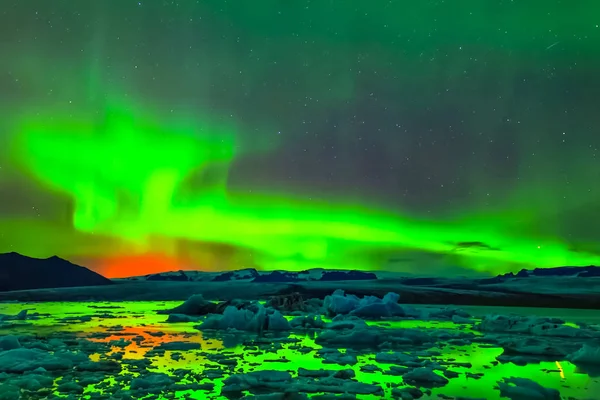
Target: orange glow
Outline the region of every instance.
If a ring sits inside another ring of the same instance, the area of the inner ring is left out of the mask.
[[[151,253],[140,253],[139,249],[132,249],[125,246],[107,246],[104,253],[89,257],[70,257],[69,260],[77,265],[84,266],[108,278],[123,278],[183,270],[199,270],[208,272],[223,271],[257,266],[252,263],[252,254],[238,250],[230,246],[210,243],[194,243],[193,246],[185,242],[179,242],[176,249],[169,248],[165,249],[164,242],[158,242],[151,248],[155,250]],[[112,254],[105,254],[112,250]]]
[[[182,332],[170,331],[161,326],[151,326],[132,327],[126,327],[117,334],[112,335],[102,338],[90,338],[89,341],[104,342],[118,341],[123,339],[129,342],[128,346],[120,347],[114,346],[109,354],[115,352],[121,352],[125,353],[125,357],[131,359],[143,359],[146,353],[161,344],[182,340],[182,333],[185,337],[183,341],[200,344],[203,351],[218,351],[224,348],[222,341],[215,339],[205,339],[200,332],[194,332],[194,334],[186,335]],[[144,340],[131,340],[136,337],[140,337]],[[157,332],[161,333],[161,335],[152,335]],[[98,332],[105,332],[99,328]]]
[[[158,273],[171,271],[175,271],[183,269],[191,269],[177,259],[163,255],[157,254],[145,254],[143,255],[117,256],[108,258],[101,261],[95,270],[107,278],[120,278]]]

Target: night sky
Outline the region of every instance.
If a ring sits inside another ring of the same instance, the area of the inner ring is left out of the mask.
[[[59,255],[114,277],[173,269],[231,269],[247,267],[270,269],[338,268],[385,269],[438,273],[463,269],[496,273],[522,268],[600,264],[600,5],[595,1],[421,1],[417,2],[281,1],[3,0],[0,16],[0,252],[14,251],[37,257]]]

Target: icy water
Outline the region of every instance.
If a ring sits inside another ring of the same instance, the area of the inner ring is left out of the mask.
[[[359,361],[352,365],[341,365],[324,360],[314,339],[318,332],[300,332],[263,338],[240,333],[200,331],[195,323],[166,323],[167,315],[156,314],[156,310],[173,308],[182,302],[122,302],[98,303],[71,302],[67,303],[0,303],[0,314],[14,315],[25,309],[30,310],[28,319],[0,321],[0,335],[13,335],[19,337],[22,347],[56,351],[77,353],[77,363],[83,357],[95,362],[103,361],[102,367],[75,366],[66,378],[64,372],[24,371],[29,374],[51,375],[53,382],[50,388],[36,387],[23,398],[42,398],[61,397],[80,398],[124,398],[129,388],[148,392],[147,398],[223,399],[223,380],[232,374],[264,370],[291,371],[294,377],[299,368],[337,370],[352,369],[358,382],[380,385],[383,389],[382,393],[357,395],[361,399],[399,398],[392,395],[391,388],[404,386],[403,379],[391,365],[375,362],[373,353],[352,351]],[[546,387],[560,390],[562,398],[600,399],[600,379],[564,360],[558,359],[519,366],[512,363],[499,363],[495,360],[504,350],[484,343],[445,339],[443,335],[433,348],[413,350],[420,357],[451,364],[449,382],[441,387],[431,388],[422,399],[454,398],[462,396],[492,400],[501,398],[495,383],[507,377],[521,377],[530,379]],[[422,329],[455,332],[472,330],[471,325],[442,321],[405,320],[401,321],[369,321],[369,324],[389,329]],[[570,321],[596,323],[593,312],[571,310],[567,316]],[[24,376],[14,373],[0,374],[0,392],[9,393],[11,382]],[[468,310],[474,315],[485,314],[487,309]],[[146,377],[154,372],[150,381],[135,378]],[[161,388],[168,388],[169,394],[160,394]],[[509,309],[515,314],[519,309]],[[69,384],[61,384],[64,378]]]

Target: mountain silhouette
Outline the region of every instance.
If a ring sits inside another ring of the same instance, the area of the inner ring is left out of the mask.
[[[8,253],[0,254],[0,292],[20,290],[90,286],[106,285],[114,283],[109,279],[101,275],[86,268],[71,263],[65,260],[55,256],[45,259],[40,259],[28,257],[17,253]]]

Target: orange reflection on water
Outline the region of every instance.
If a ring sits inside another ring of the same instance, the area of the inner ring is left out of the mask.
[[[106,343],[123,339],[128,342],[125,346],[115,345],[107,355],[118,353],[123,353],[124,358],[137,359],[144,358],[148,352],[164,343],[175,342],[180,342],[199,343],[201,347],[199,350],[204,351],[217,351],[224,348],[222,341],[214,339],[205,339],[200,331],[194,332],[184,332],[170,331],[161,326],[143,326],[139,327],[125,327],[119,331],[111,332],[111,334],[103,338],[88,338],[92,341]],[[94,330],[97,332],[106,332],[101,328]]]

